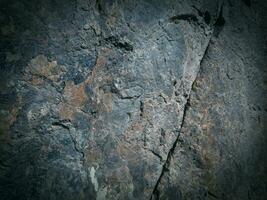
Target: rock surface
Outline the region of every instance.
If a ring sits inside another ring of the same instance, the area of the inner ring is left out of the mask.
[[[96,0],[49,0],[45,1],[23,0],[0,0],[0,71],[0,195],[2,200],[93,199],[99,200],[110,199],[150,200],[165,199],[265,199],[267,192],[266,153],[267,137],[264,132],[266,128],[266,70],[267,52],[266,48],[267,16],[265,12],[267,4],[264,0],[223,1],[217,0],[146,0],[142,1]]]

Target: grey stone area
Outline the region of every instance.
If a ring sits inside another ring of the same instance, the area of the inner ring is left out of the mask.
[[[267,108],[266,104],[267,20],[267,2],[263,0],[70,0],[0,0],[0,199],[7,200],[106,200],[144,200],[209,200],[218,199],[263,200],[267,198],[267,186],[266,157],[267,153],[266,118]]]

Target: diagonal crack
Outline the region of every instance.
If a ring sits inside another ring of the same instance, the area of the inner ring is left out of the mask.
[[[56,126],[60,126],[68,131],[70,137],[73,144],[75,150],[80,154],[81,154],[83,162],[83,165],[85,161],[85,157],[84,152],[77,147],[77,143],[72,134],[71,133],[70,127],[69,124],[64,123],[66,122],[56,121],[58,122],[53,122],[53,124],[51,125]]]
[[[179,130],[178,135],[176,139],[168,153],[167,158],[162,168],[161,174],[160,175],[158,179],[151,195],[150,200],[156,199],[157,200],[159,199],[159,194],[158,185],[160,184],[161,180],[164,175],[165,172],[168,171],[170,165],[171,159],[173,155],[179,139],[180,133],[185,121],[186,112],[188,108],[189,104],[189,97],[185,106],[182,120],[181,125]]]
[[[168,153],[167,158],[164,164],[163,165],[161,173],[153,189],[152,193],[150,197],[150,200],[159,200],[160,196],[160,192],[158,189],[158,187],[165,173],[165,172],[169,171],[169,167],[171,162],[171,158],[172,158],[177,145],[180,137],[179,138],[182,129],[184,125],[185,121],[186,114],[188,109],[190,105],[190,100],[192,88],[196,81],[199,73],[200,71],[200,67],[199,67],[198,71],[194,80],[191,85],[191,89],[187,98],[186,101],[185,107],[184,107],[182,120],[179,131],[177,137]],[[214,25],[213,23],[213,28],[212,33],[211,33],[206,45],[205,50],[200,61],[199,66],[202,66],[201,65],[209,47],[210,42],[216,28],[216,24],[219,19],[221,16],[223,6],[222,4],[219,8],[219,14],[216,20]]]
[[[188,109],[190,105],[190,94],[187,99],[187,101],[184,108],[182,120],[179,131],[177,137],[168,153],[167,158],[162,168],[161,174],[160,175],[155,185],[152,193],[150,199],[151,200],[156,199],[154,200],[159,200],[159,192],[158,187],[163,177],[165,172],[169,170],[170,162],[171,164],[171,159],[173,156],[175,150],[178,143],[180,134],[185,122],[186,114]],[[200,66],[206,54],[210,42],[210,38],[207,46],[200,62]],[[198,75],[199,71],[198,72],[194,81],[192,83],[190,92],[191,90],[192,92],[192,88],[195,83],[197,79],[197,75]]]
[[[73,146],[76,152],[78,152],[81,156],[82,167],[83,167],[86,173],[86,177],[87,181],[90,181],[88,169],[86,166],[86,160],[84,151],[79,148],[78,149],[77,143],[73,135],[72,136],[70,125],[71,127],[71,123],[68,121],[62,120],[64,121],[57,121],[52,123],[53,126],[59,126],[67,130],[69,134],[71,140],[73,144]]]

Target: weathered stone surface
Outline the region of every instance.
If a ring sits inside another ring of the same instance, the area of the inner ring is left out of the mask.
[[[266,153],[266,107],[266,58],[266,41],[264,37],[267,26],[266,21],[267,17],[265,13],[266,4],[262,2],[257,2],[250,8],[241,2],[236,1],[231,4],[225,4],[223,8],[225,24],[220,33],[213,36],[202,62],[199,75],[193,85],[193,89],[190,95],[189,104],[185,113],[185,118],[181,132],[177,141],[177,145],[169,162],[168,168],[164,172],[152,199],[266,199],[266,161],[265,157]],[[261,18],[255,16],[255,11]]]
[[[1,199],[64,199],[68,200],[85,199],[137,199],[263,199],[266,192],[265,150],[266,138],[264,134],[266,111],[264,99],[266,82],[265,56],[266,44],[265,36],[266,3],[259,1],[228,1],[174,0],[160,1],[156,0],[134,1],[88,0],[66,1],[2,0],[0,7],[1,36],[0,41],[0,78],[0,189]]]

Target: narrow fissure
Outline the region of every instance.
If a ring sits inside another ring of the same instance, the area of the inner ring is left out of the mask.
[[[151,195],[150,200],[159,200],[160,196],[160,191],[159,193],[158,187],[163,177],[165,172],[169,170],[169,166],[178,142],[181,131],[184,125],[186,114],[187,111],[190,106],[190,98],[191,92],[199,74],[201,65],[205,56],[206,56],[212,36],[211,36],[206,47],[203,55],[200,61],[200,66],[197,74],[195,79],[192,83],[190,92],[188,96],[187,97],[187,101],[184,108],[182,120],[178,134],[176,139],[168,153],[167,158],[162,168],[161,174],[160,175],[156,183]],[[221,7],[219,17],[221,16]]]

